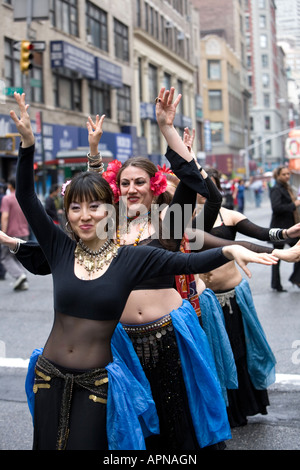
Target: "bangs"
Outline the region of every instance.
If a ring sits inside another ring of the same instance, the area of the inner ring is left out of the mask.
[[[70,185],[68,185],[65,193],[65,197],[64,201],[66,210],[67,210],[72,202],[83,202],[100,201],[110,203],[112,203],[112,193],[110,187],[106,181],[99,175],[94,174],[92,173],[87,172],[76,175],[72,180]]]

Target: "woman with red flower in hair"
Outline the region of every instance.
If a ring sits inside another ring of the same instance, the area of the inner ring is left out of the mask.
[[[217,447],[231,437],[225,404],[207,339],[200,325],[197,314],[190,302],[182,298],[176,289],[174,275],[164,275],[136,286],[130,294],[111,342],[114,355],[121,357],[129,366],[139,359],[150,385],[159,418],[160,434],[146,438],[146,449],[153,451],[172,451],[195,450],[209,446]],[[180,181],[170,204],[166,198],[167,179],[148,158],[140,157],[129,158],[124,164],[114,160],[102,175],[109,183],[114,193],[115,202],[119,207],[119,214],[125,213],[124,222],[116,229],[116,241],[118,245],[134,245],[138,255],[139,246],[148,245],[165,250],[179,251],[183,235],[196,203],[196,196],[198,192],[207,197],[209,193],[207,186],[212,183],[208,178],[204,180],[194,159],[173,125],[176,109],[180,99],[180,94],[173,103],[174,89],[167,91],[163,87],[156,101],[156,112],[158,125],[168,144],[166,156]],[[98,146],[102,133],[103,118],[97,117],[95,123],[89,118],[88,124],[90,155],[98,155]],[[20,260],[25,246],[21,245],[17,256]],[[176,217],[175,207],[180,208],[180,218]],[[118,296],[118,285],[116,285],[116,296]]]

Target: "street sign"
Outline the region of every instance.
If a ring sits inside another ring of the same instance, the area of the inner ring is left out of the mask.
[[[9,96],[13,96],[15,91],[16,92],[22,94],[23,92],[23,88],[17,87],[5,87],[4,90],[4,95]]]
[[[45,41],[30,41],[33,46],[33,51],[36,52],[41,52],[45,51],[46,47],[46,45]],[[21,51],[21,49],[22,41],[16,41],[15,43],[14,41],[13,48],[14,50]]]
[[[46,45],[45,41],[31,41],[31,43],[32,43],[34,47],[33,48],[34,52],[41,52],[45,51],[46,47]]]

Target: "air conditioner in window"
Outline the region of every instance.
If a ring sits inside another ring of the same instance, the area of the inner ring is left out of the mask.
[[[168,20],[165,22],[165,27],[168,28],[172,28],[174,26],[172,21]]]
[[[184,32],[178,32],[177,36],[177,40],[181,41],[184,40],[185,36]]]

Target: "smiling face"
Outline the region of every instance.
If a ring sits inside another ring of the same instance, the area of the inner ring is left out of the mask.
[[[96,249],[104,238],[102,235],[103,231],[99,232],[99,226],[101,221],[105,225],[109,208],[112,207],[112,192],[108,183],[100,176],[89,172],[85,172],[77,175],[73,178],[70,184],[66,188],[64,198],[64,203],[67,219],[75,235],[88,245],[91,249]]]
[[[129,166],[123,170],[120,177],[120,189],[121,195],[127,198],[128,217],[134,217],[137,215],[142,215],[150,209],[153,198],[153,193],[150,188],[150,175],[144,170],[136,166]]]
[[[106,218],[107,214],[106,208],[106,204],[101,201],[75,201],[77,200],[71,202],[68,212],[67,216],[72,229],[75,234],[84,242],[89,245],[93,244],[98,246],[99,242],[99,238],[97,234],[97,228],[99,223]]]

